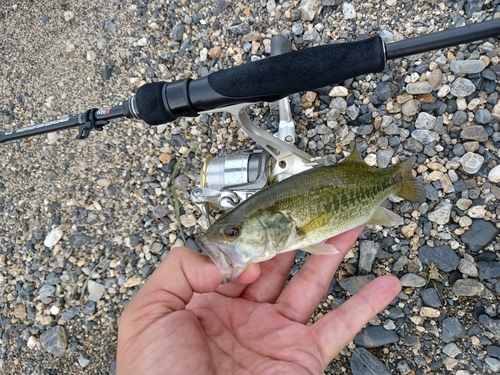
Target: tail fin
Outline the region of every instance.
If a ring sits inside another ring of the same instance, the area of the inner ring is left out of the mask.
[[[411,159],[408,159],[396,165],[395,168],[401,175],[402,177],[399,187],[395,194],[403,198],[412,202],[416,202],[420,203],[425,202],[426,198],[426,194],[423,185],[416,180],[413,176],[411,165],[412,167]]]

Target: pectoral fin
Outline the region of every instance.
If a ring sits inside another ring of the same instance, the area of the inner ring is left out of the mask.
[[[320,243],[302,248],[302,250],[308,252],[312,254],[335,254],[339,253],[338,249],[334,246],[330,244],[325,242]]]
[[[365,225],[373,225],[394,226],[398,226],[404,223],[402,218],[393,212],[379,205],[371,217]]]

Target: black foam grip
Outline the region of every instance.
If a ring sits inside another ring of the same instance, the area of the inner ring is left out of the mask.
[[[379,36],[356,42],[324,45],[272,57],[226,70],[213,73],[208,76],[208,81],[213,90],[223,96],[233,98],[253,98],[279,96],[285,96],[289,94],[313,89],[336,83],[362,74],[380,72],[384,69],[386,60],[383,41]]]
[[[175,120],[176,117],[172,115],[168,107],[163,98],[163,92],[164,86],[168,83],[164,82],[154,82],[141,86],[136,93],[136,102],[138,114],[142,120],[151,125],[157,125],[166,123]]]

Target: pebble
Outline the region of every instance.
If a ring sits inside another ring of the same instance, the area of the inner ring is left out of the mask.
[[[343,86],[336,86],[332,88],[329,94],[330,97],[346,97],[348,94],[349,93],[347,89]]]
[[[452,288],[453,293],[457,296],[477,296],[484,290],[484,285],[480,282],[474,279],[461,279],[456,281]]]
[[[467,198],[460,198],[456,203],[456,205],[460,210],[465,211],[472,205],[472,200],[471,200]]]
[[[379,325],[380,326],[368,326],[362,329],[354,338],[354,343],[358,346],[366,348],[374,348],[389,344],[394,343],[399,341],[399,337],[395,331],[391,330],[386,330],[383,326]]]
[[[418,100],[412,99],[402,104],[401,111],[404,115],[409,116],[413,116],[418,113],[418,112],[420,108],[420,103]]]
[[[61,326],[57,325],[47,329],[47,330],[40,335],[40,342],[41,346],[55,357],[63,357],[66,352],[68,342],[67,339],[67,335],[65,329]]]
[[[459,271],[464,274],[471,277],[476,277],[479,275],[478,270],[475,264],[472,262],[465,259],[461,259],[458,268]]]
[[[438,308],[442,306],[442,305],[441,301],[437,292],[434,288],[426,288],[422,293],[422,299],[424,303],[428,306],[435,308]]]
[[[476,89],[476,88],[473,82],[468,79],[463,78],[459,77],[453,81],[452,86],[451,84],[450,94],[456,97],[463,98],[461,97],[466,97],[472,94]]]
[[[373,262],[374,262],[377,253],[381,246],[377,243],[372,241],[362,241],[360,244],[359,270],[361,274],[366,274],[371,272]]]
[[[458,339],[461,339],[467,337],[467,332],[463,324],[459,321],[457,317],[446,317],[442,322],[442,338],[443,342],[448,343],[452,342]]]
[[[468,152],[460,158],[460,163],[464,171],[470,174],[473,174],[477,173],[482,166],[484,161],[484,157],[481,155],[472,152]]]
[[[346,20],[351,19],[355,19],[356,17],[356,13],[355,9],[353,5],[349,3],[344,3],[343,6],[342,11],[343,15]]]
[[[71,236],[70,235],[69,241],[71,245],[71,247],[75,249],[83,247],[84,245],[93,240],[93,237],[85,234],[76,234]]]
[[[312,21],[319,12],[320,10],[321,2],[319,2],[315,0],[301,0],[299,7],[297,8],[300,12],[300,16],[303,21]]]
[[[437,224],[443,225],[448,223],[450,219],[451,211],[453,207],[454,206],[450,203],[445,202],[441,202],[436,205],[436,206],[434,210],[428,214],[428,219],[433,222]]]
[[[488,316],[484,314],[483,314],[479,316],[479,320],[485,327],[488,330],[493,334],[495,339],[498,340],[500,339],[500,320],[491,318]]]
[[[460,134],[460,137],[467,140],[473,140],[481,142],[483,142],[487,141],[488,137],[488,135],[486,131],[483,126],[479,125],[470,125],[466,127],[465,127]]]
[[[438,318],[440,315],[440,311],[437,309],[436,309],[433,308],[424,306],[420,308],[420,314],[422,317],[431,318]]]
[[[400,281],[403,287],[410,287],[417,288],[424,287],[426,284],[426,280],[422,277],[416,274],[412,273],[407,273],[401,277]]]
[[[456,60],[451,62],[450,67],[451,71],[458,74],[468,74],[479,73],[485,69],[486,65],[482,60]]]
[[[469,230],[464,233],[461,237],[461,239],[471,251],[476,252],[484,248],[488,244],[496,238],[500,231],[497,227],[490,222],[479,219],[473,220]]]
[[[351,295],[355,294],[364,286],[374,279],[376,277],[373,275],[363,275],[361,276],[356,276],[342,279],[339,284],[344,289]]]
[[[418,257],[423,264],[429,265],[434,264],[441,270],[445,272],[449,272],[456,269],[459,264],[459,258],[455,251],[451,247],[447,245],[432,247],[425,245],[419,249]]]
[[[82,356],[84,355],[80,354],[78,358],[78,362],[81,367],[84,368],[90,363],[90,360]]]
[[[460,349],[456,343],[452,342],[445,345],[442,349],[443,353],[444,353],[450,357],[454,358],[460,354],[461,352],[461,350]]]
[[[414,130],[411,134],[411,137],[416,140],[423,145],[426,145],[434,141],[438,138],[439,134],[437,132],[429,130],[424,130],[416,129],[418,130]]]
[[[491,279],[497,279],[500,275],[500,264],[498,261],[490,262],[483,261],[479,261],[478,263],[479,273],[479,278],[488,280]]]
[[[494,358],[486,357],[485,359],[485,363],[487,364],[491,371],[495,372],[496,373],[500,372],[500,360]]]
[[[92,280],[88,280],[87,288],[89,295],[88,297],[90,301],[92,301],[99,302],[99,301],[102,297],[106,289],[105,286]]]
[[[367,350],[364,348],[356,348],[353,352],[350,360],[351,370],[353,375],[366,375],[370,374],[385,375],[391,375],[392,373],[380,360]]]
[[[486,109],[479,109],[475,112],[474,117],[475,119],[478,124],[487,125],[491,122],[492,118],[491,113]]]
[[[416,95],[428,93],[432,92],[434,88],[433,85],[426,81],[422,82],[418,82],[412,83],[407,84],[406,88],[406,92],[410,94]]]
[[[53,229],[52,229],[47,235],[44,241],[44,245],[47,247],[52,247],[56,245],[59,242],[63,235],[63,231],[58,227]]]
[[[488,180],[493,183],[500,183],[500,164],[490,170],[488,174]]]
[[[438,119],[434,116],[430,114],[424,112],[420,112],[415,122],[415,126],[417,129],[432,130],[436,124],[436,120]]]

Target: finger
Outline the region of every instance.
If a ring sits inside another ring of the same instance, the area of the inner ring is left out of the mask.
[[[261,276],[257,281],[245,288],[245,290],[241,293],[241,297],[252,301],[266,303],[274,303],[283,290],[286,281],[289,274],[291,265],[296,255],[296,251],[292,251],[276,255],[275,257],[260,264]]]
[[[336,309],[326,315],[310,327],[323,357],[325,367],[330,362],[376,314],[382,310],[394,299],[401,289],[401,284],[398,278],[391,276],[382,276],[377,278],[368,284],[346,302]]]
[[[322,297],[324,296],[338,267],[347,253],[352,247],[363,229],[363,225],[331,238],[328,242],[333,245],[339,250],[339,254],[325,255],[311,255],[301,268],[290,281],[285,289],[277,301],[278,304],[282,304],[285,308],[283,313],[290,319],[297,322],[306,323],[313,313]]]
[[[260,265],[258,264],[252,263],[245,269],[241,275],[231,282],[226,284],[222,284],[217,287],[216,292],[222,295],[229,297],[239,297],[248,285],[254,282],[259,278],[261,274]]]
[[[207,293],[215,290],[222,281],[223,277],[217,267],[208,257],[184,247],[173,248],[155,271],[128,304],[121,319],[128,318],[138,311],[146,311],[151,319],[167,313],[184,309],[186,305],[191,299],[194,293]]]

